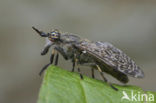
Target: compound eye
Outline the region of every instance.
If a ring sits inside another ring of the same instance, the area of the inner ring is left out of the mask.
[[[50,34],[52,35],[50,36],[56,36],[54,32]]]
[[[51,32],[51,34],[50,38],[53,39],[58,39],[59,38],[59,34],[58,33],[54,31],[55,32]]]

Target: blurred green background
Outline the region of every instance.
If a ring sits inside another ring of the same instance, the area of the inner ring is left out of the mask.
[[[45,43],[44,39],[39,37],[32,29],[31,27],[34,26],[46,32],[48,32],[54,28],[58,28],[63,32],[69,32],[78,34],[82,37],[87,38],[94,41],[106,41],[110,42],[122,50],[132,58],[142,68],[145,73],[145,79],[140,79],[130,78],[130,82],[127,84],[135,85],[139,86],[146,90],[156,91],[156,68],[155,70],[156,62],[156,4],[155,0],[88,0],[1,0],[0,3],[0,103],[34,103],[37,101],[39,89],[43,78],[38,75],[40,70],[45,64],[49,62],[50,53],[45,56],[40,56],[40,53]],[[59,64],[60,67],[67,69],[71,69],[71,63],[68,61],[66,61],[61,57]],[[88,68],[84,68],[84,70],[82,66],[83,73],[89,76],[90,72]],[[120,83],[111,77],[112,76],[107,75],[107,77],[111,82]],[[101,79],[97,71],[96,73],[97,79]]]

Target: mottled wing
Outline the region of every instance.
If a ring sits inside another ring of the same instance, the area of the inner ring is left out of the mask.
[[[119,49],[115,47],[111,44],[107,42],[92,42],[84,40],[82,42],[76,45],[78,48],[85,51],[96,58],[100,59],[102,62],[111,67],[114,69],[115,69],[127,75],[129,75],[133,77],[139,78],[143,78],[144,76],[144,74],[142,70],[136,65],[134,61],[123,52]]]

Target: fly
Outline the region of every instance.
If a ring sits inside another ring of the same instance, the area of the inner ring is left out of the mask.
[[[103,72],[105,72],[111,75],[118,80],[123,83],[127,83],[129,81],[128,76],[131,76],[137,78],[143,78],[144,74],[140,67],[136,65],[136,63],[122,51],[111,44],[112,43],[98,41],[96,42],[91,41],[87,39],[83,39],[76,35],[68,33],[61,33],[56,29],[49,33],[45,33],[39,30],[34,27],[31,27],[42,37],[46,37],[46,43],[44,48],[41,53],[41,55],[46,55],[49,50],[51,46],[53,47],[52,52],[50,59],[50,63],[49,63],[43,67],[39,74],[41,75],[46,68],[50,65],[53,64],[54,56],[55,56],[55,62],[54,64],[57,65],[58,63],[59,53],[63,56],[65,60],[71,60],[72,64],[72,70],[70,71],[74,72],[75,67],[77,67],[81,79],[83,79],[83,77],[80,71],[79,65],[87,66],[91,67],[92,75],[93,79],[94,77],[94,69],[97,69],[100,73],[100,74],[104,81],[108,83],[113,89],[117,90],[119,90],[115,87],[109,82],[107,80],[103,74]]]

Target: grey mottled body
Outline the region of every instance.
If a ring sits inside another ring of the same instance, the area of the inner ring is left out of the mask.
[[[120,81],[124,83],[128,83],[128,79],[127,75],[137,78],[143,78],[144,76],[144,74],[142,70],[136,65],[134,61],[123,52],[119,49],[115,47],[111,44],[107,42],[103,42],[97,41],[99,42],[93,42],[86,39],[82,39],[78,36],[72,34],[66,33],[62,33],[62,34],[56,30],[50,33],[47,33],[47,34],[41,31],[40,31],[33,27],[34,30],[40,34],[40,36],[44,37],[48,37],[46,39],[46,44],[41,54],[44,55],[46,54],[51,46],[53,46],[53,49],[59,52],[66,60],[70,60],[73,62],[73,66],[75,65],[75,61],[78,65],[86,65],[98,70],[102,72],[105,72],[111,75]]]

